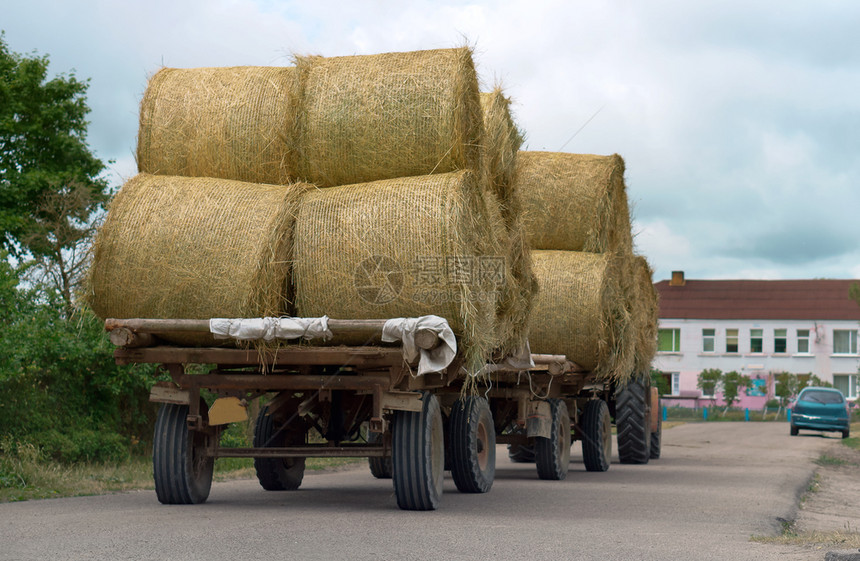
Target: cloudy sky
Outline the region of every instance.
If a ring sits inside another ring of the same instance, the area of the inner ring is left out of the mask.
[[[860,278],[860,39],[860,1],[787,0],[610,0],[605,2],[520,0],[450,1],[102,0],[3,0],[0,24],[10,51],[50,55],[51,71],[89,78],[90,143],[99,158],[111,161],[111,179],[116,186],[136,173],[134,158],[138,106],[149,76],[163,66],[289,65],[293,54],[348,55],[472,45],[484,87],[500,82],[514,102],[515,118],[527,137],[526,149],[619,155],[626,159],[628,195],[632,202],[637,249],[650,259],[657,280],[668,278],[672,270],[684,270],[688,278]]]

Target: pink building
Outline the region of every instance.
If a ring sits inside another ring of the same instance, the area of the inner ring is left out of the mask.
[[[683,272],[673,272],[672,279],[655,283],[660,301],[658,352],[653,367],[664,372],[671,385],[671,394],[664,397],[664,404],[694,407],[723,403],[720,388],[711,396],[705,396],[697,386],[699,372],[713,367],[724,372],[737,371],[753,380],[754,389],[741,391],[740,408],[761,409],[774,394],[774,375],[778,373],[813,374],[839,388],[848,399],[857,400],[858,393],[860,305],[849,297],[849,289],[856,280],[797,280],[761,281],[739,280],[685,280]]]

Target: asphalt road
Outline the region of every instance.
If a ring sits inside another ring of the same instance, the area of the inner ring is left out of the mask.
[[[505,449],[499,445],[496,480],[491,492],[481,495],[460,494],[448,477],[440,510],[432,512],[403,512],[397,508],[390,480],[375,480],[365,465],[355,470],[306,475],[302,489],[292,492],[264,492],[254,479],[214,484],[208,503],[190,506],[162,506],[152,490],[104,496],[0,504],[0,560],[130,560],[379,559],[518,559],[541,560],[586,559],[621,560],[764,560],[823,559],[823,553],[809,553],[793,547],[750,543],[750,535],[774,535],[782,529],[780,520],[794,517],[798,495],[805,489],[813,471],[812,461],[834,440],[815,436],[790,438],[785,423],[714,423],[683,425],[664,431],[663,458],[643,466],[613,463],[608,473],[585,472],[578,445],[574,445],[569,476],[560,482],[538,480],[533,464],[510,464]]]

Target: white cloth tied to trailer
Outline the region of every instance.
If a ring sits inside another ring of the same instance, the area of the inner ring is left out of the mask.
[[[535,367],[530,348],[529,342],[526,340],[524,344],[517,349],[509,356],[504,359],[504,365],[516,370],[527,370]]]
[[[433,315],[414,318],[391,318],[383,324],[381,336],[383,342],[392,342],[401,341],[404,359],[411,363],[418,359],[418,375],[422,375],[442,371],[450,365],[456,355],[457,349],[456,338],[446,319]],[[273,317],[255,318],[212,318],[209,322],[210,331],[216,339],[257,340],[272,341],[278,339],[320,339],[327,340],[332,338],[333,334],[328,325],[329,319],[326,315],[318,318]],[[420,330],[429,330],[436,334],[441,342],[431,350],[420,349],[415,342],[416,333]]]
[[[433,315],[429,315],[416,318],[394,318],[386,321],[382,330],[382,341],[389,342],[402,341],[402,349],[404,357],[408,362],[412,362],[418,357],[418,376],[442,371],[450,365],[456,355],[457,349],[456,338],[446,319]],[[418,348],[415,343],[415,335],[420,330],[429,330],[435,333],[440,340],[440,344],[429,350]]]
[[[323,316],[319,318],[266,317],[260,318],[210,318],[210,332],[218,339],[255,340],[272,341],[276,339],[295,339],[302,338],[308,340],[319,338],[326,340],[332,338],[332,333],[328,327],[328,316]]]

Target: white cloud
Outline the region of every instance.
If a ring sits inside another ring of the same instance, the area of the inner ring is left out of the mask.
[[[635,238],[636,251],[647,257],[655,274],[655,279],[663,277],[673,270],[680,270],[689,269],[698,258],[693,252],[691,243],[687,237],[672,230],[671,226],[660,220],[652,222],[634,222],[634,230],[638,232]]]

